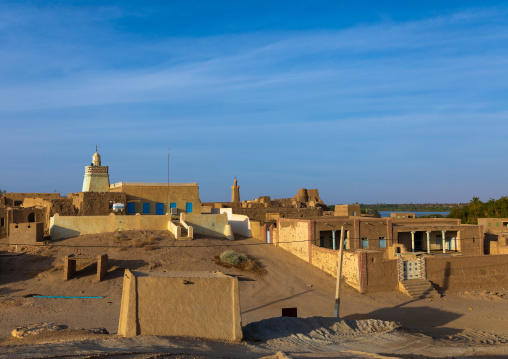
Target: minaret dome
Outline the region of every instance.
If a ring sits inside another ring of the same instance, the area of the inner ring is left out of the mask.
[[[97,151],[97,144],[96,147],[96,151],[93,156],[93,162],[92,160],[93,166],[101,166],[101,158]]]

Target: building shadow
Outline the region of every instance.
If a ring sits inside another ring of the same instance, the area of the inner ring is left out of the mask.
[[[420,299],[415,299],[392,307],[388,307],[375,310],[366,314],[354,314],[344,317],[344,319],[377,319],[387,321],[392,321],[400,323],[403,328],[411,332],[422,333],[431,336],[443,337],[457,334],[462,332],[462,329],[448,328],[445,325],[451,322],[462,316],[462,314],[460,314],[426,306],[407,306],[408,304],[420,301]]]
[[[128,260],[108,259],[108,270],[106,274],[102,281],[112,280],[124,276],[125,269],[134,270],[138,269],[147,265],[147,262],[143,260]],[[98,263],[91,258],[89,263],[87,260],[85,263],[78,263],[79,266],[73,276],[73,278],[79,279],[87,277],[97,277]]]
[[[41,273],[53,269],[55,262],[55,258],[50,256],[46,256],[24,253],[25,254],[14,256],[0,256],[0,285],[3,285],[32,279]]]
[[[128,260],[110,259],[108,262],[108,271],[104,279],[107,280],[112,280],[123,276],[126,269],[132,270],[136,270],[145,266],[148,264],[145,260],[137,259],[139,260]]]

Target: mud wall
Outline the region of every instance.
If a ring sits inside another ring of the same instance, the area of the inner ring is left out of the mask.
[[[177,336],[199,337],[213,339],[238,341],[242,339],[241,313],[240,309],[238,283],[238,279],[220,273],[202,272],[142,272],[125,270],[118,333],[129,337],[141,335]]]
[[[312,264],[318,268],[336,278],[337,277],[338,259],[339,250],[333,250],[312,245]],[[359,291],[359,278],[358,257],[356,253],[348,252],[343,252],[342,272],[341,279],[346,283]]]
[[[362,288],[362,293],[367,293],[391,291],[397,291],[399,284],[398,280],[397,261],[396,259],[390,260],[383,259],[383,252],[369,252],[371,251],[362,253],[365,257],[366,275]]]
[[[440,288],[446,290],[470,290],[487,289],[492,290],[506,288],[508,281],[508,253],[503,255],[440,257],[426,257],[427,279],[431,281]]]
[[[150,203],[150,214],[156,214],[156,203],[164,203],[164,213],[169,213],[168,203],[176,203],[178,214],[186,212],[186,203],[193,203],[193,214],[199,214],[201,210],[201,203],[199,197],[199,188],[197,184],[173,184],[169,185],[159,184],[134,184],[122,183],[111,185],[110,189],[110,193],[124,192],[127,196],[126,201],[134,203],[136,213],[143,214],[143,203]]]
[[[185,221],[188,225],[192,226],[195,234],[200,234],[208,236],[223,237],[228,237],[232,232],[231,226],[228,223],[227,213],[219,214],[201,214],[181,213],[181,219]]]
[[[62,198],[59,193],[5,193],[3,196],[6,206],[12,206],[21,205],[23,201],[27,198],[31,198],[52,199],[57,199]]]
[[[9,238],[9,244],[14,245],[36,245],[42,243],[44,234],[44,223],[10,223]]]
[[[119,230],[138,230],[142,229],[159,230],[168,230],[168,223],[170,220],[170,215],[158,216],[145,216],[139,215],[131,216],[110,214],[109,216],[62,216],[55,214],[50,220],[50,235],[53,240],[73,237],[86,234],[91,234],[113,232]]]
[[[307,262],[312,263],[311,249],[312,245],[312,222],[307,220],[301,220],[297,221],[293,220],[278,220],[278,240],[277,245],[283,249],[304,260]]]
[[[276,207],[265,207],[263,208],[233,208],[233,213],[247,216],[249,219],[258,221],[262,222],[267,219],[267,214],[279,213],[281,218],[292,218],[296,219],[301,218],[318,217],[323,215],[323,208],[298,208]]]
[[[251,236],[258,239],[262,240],[263,239],[263,235],[262,231],[263,227],[261,223],[258,221],[252,221],[251,219],[250,224]]]
[[[75,193],[69,194],[69,198],[72,199],[73,206],[78,210],[77,215],[86,216],[107,215],[112,212],[111,203],[122,203],[126,206],[126,194],[122,192],[79,192]],[[61,215],[66,215],[59,212],[55,212]]]

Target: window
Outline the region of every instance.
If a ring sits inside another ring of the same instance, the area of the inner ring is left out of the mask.
[[[145,203],[147,202],[143,203],[143,214],[150,214],[150,203]]]
[[[130,214],[134,214],[135,212],[135,203],[133,202],[128,202],[127,205],[127,213]]]
[[[349,249],[349,244],[347,239],[345,239],[344,242],[344,249]]]
[[[506,227],[508,226],[508,222],[503,222],[503,226]]]
[[[5,225],[4,218],[1,218],[0,221],[0,227],[3,227]]]
[[[14,206],[21,206],[22,205],[22,201],[14,201]]]
[[[369,245],[368,244],[368,238],[366,237],[362,237],[361,241],[362,243],[362,249],[368,249]]]
[[[496,226],[499,226],[499,222],[496,222]]]
[[[192,213],[193,211],[193,203],[191,202],[187,202],[186,205],[186,212],[188,213]]]
[[[356,211],[353,211],[353,216],[356,216]]]
[[[379,248],[386,248],[386,241],[385,237],[379,237]]]
[[[488,224],[489,228],[491,225],[490,221]]]
[[[473,238],[473,243],[474,243],[476,238],[473,236],[473,237],[472,240]]]

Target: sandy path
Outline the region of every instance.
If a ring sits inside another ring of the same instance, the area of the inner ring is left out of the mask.
[[[333,314],[335,279],[279,248],[264,244],[255,239],[243,239],[235,242],[213,239],[198,239],[191,242],[176,241],[164,232],[134,232],[128,233],[129,241],[118,242],[112,234],[78,237],[59,242],[60,247],[29,249],[26,254],[15,257],[0,257],[0,337],[7,337],[15,327],[41,322],[53,322],[79,328],[105,327],[110,333],[116,333],[119,316],[123,268],[146,270],[219,270],[225,273],[239,276],[243,324],[279,316],[283,307],[297,307],[299,317],[329,316]],[[351,288],[345,288],[340,315],[349,318],[370,318],[399,322],[414,333],[453,339],[442,344],[426,336],[418,337],[389,334],[381,340],[371,337],[347,345],[329,346],[333,350],[357,350],[383,353],[430,353],[440,346],[442,352],[463,353],[465,346],[475,346],[480,352],[508,354],[508,347],[502,343],[508,338],[508,299],[482,293],[448,293],[442,298],[431,300],[414,300],[400,293],[381,293],[361,295]],[[83,272],[81,277],[66,282],[62,280],[61,257],[73,252],[93,256],[107,252],[112,267],[105,281],[98,283],[94,280],[94,268],[90,267]],[[267,272],[265,276],[219,266],[212,259],[229,247],[259,259]],[[105,296],[105,298],[76,300],[26,298],[28,294]],[[132,242],[156,238],[156,250],[128,247]],[[285,348],[283,341],[279,347]],[[96,247],[78,247],[83,245]]]

